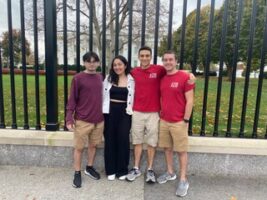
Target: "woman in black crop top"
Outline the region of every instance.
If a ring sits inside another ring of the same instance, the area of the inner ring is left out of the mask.
[[[124,181],[128,172],[129,156],[129,147],[130,143],[129,140],[129,136],[131,125],[131,115],[126,113],[127,103],[129,96],[129,82],[128,77],[131,69],[126,59],[122,56],[116,56],[113,60],[111,66],[110,73],[104,82],[105,87],[104,94],[104,99],[109,99],[108,105],[109,107],[109,112],[104,112],[105,124],[104,130],[105,144],[104,156],[105,164],[105,168],[108,180],[114,180],[116,176],[117,178]]]

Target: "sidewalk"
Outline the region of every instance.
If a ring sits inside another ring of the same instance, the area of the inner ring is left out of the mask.
[[[110,200],[170,200],[174,199],[195,200],[267,200],[267,178],[255,179],[240,177],[213,177],[215,176],[206,177],[189,175],[190,187],[188,194],[185,198],[181,198],[174,196],[175,192],[177,181],[169,182],[165,184],[156,184],[152,185],[144,184],[143,175],[134,182],[121,181],[117,180],[113,181],[108,181],[102,171],[102,177],[99,181],[95,181],[83,174],[83,187],[77,190],[71,186],[73,174],[73,170],[69,168],[46,168],[38,167],[16,166],[10,166],[0,165],[0,199],[3,200]]]

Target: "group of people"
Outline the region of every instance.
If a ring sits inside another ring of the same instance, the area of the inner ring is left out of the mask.
[[[73,182],[73,186],[77,188],[81,187],[82,183],[81,174],[81,163],[82,153],[85,145],[88,141],[88,163],[84,171],[85,174],[96,180],[100,179],[100,175],[93,166],[97,145],[102,142],[102,135],[104,132],[104,153],[105,169],[108,180],[115,180],[116,176],[119,180],[124,180],[133,181],[141,175],[140,164],[143,148],[143,144],[147,144],[147,170],[145,174],[145,180],[148,184],[157,182],[161,184],[177,178],[173,166],[173,153],[178,152],[180,167],[180,177],[176,192],[176,196],[186,196],[189,185],[186,175],[187,167],[188,133],[188,125],[193,105],[194,94],[193,90],[195,86],[193,75],[182,70],[177,70],[177,60],[175,52],[171,51],[166,51],[163,56],[163,66],[150,64],[152,57],[152,51],[150,47],[144,46],[139,49],[138,56],[140,63],[140,67],[136,67],[132,69],[126,58],[120,55],[116,56],[112,61],[110,71],[104,81],[101,75],[96,72],[96,68],[101,64],[98,55],[93,52],[86,53],[83,58],[85,70],[73,77],[70,94],[67,107],[66,124],[68,129],[74,132],[74,168],[75,172]],[[152,167],[157,146],[164,148],[167,168],[166,172],[157,178]],[[128,171],[130,156],[130,132],[132,137],[132,143],[134,147],[134,164],[131,170]]]

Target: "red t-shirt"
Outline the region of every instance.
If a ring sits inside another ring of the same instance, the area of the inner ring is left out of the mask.
[[[195,84],[191,84],[187,82],[190,78],[188,73],[180,71],[176,73],[171,75],[167,75],[162,78],[160,86],[161,98],[161,109],[160,118],[166,121],[171,122],[175,122],[182,121],[184,117],[186,102],[185,93],[195,87]]]
[[[158,65],[151,65],[146,69],[142,69],[141,67],[137,67],[132,70],[131,73],[135,81],[135,92],[133,109],[134,111],[145,112],[159,112],[160,110],[160,81],[161,79],[166,73],[165,69],[162,66]]]

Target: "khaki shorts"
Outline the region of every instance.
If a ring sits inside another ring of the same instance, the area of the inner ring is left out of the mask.
[[[161,119],[160,121],[159,142],[159,147],[164,148],[173,148],[174,151],[181,152],[187,152],[188,150],[188,124],[182,121],[173,123],[169,122],[167,122]]]
[[[137,144],[141,144],[145,143],[153,147],[157,147],[158,138],[159,120],[159,116],[158,112],[154,112],[148,113],[134,111],[132,117],[132,142],[134,145]]]
[[[74,135],[74,147],[77,149],[82,150],[87,143],[94,145],[100,144],[102,141],[103,132],[104,126],[104,122],[101,122],[96,124],[85,122],[80,120],[76,120],[75,124]]]

